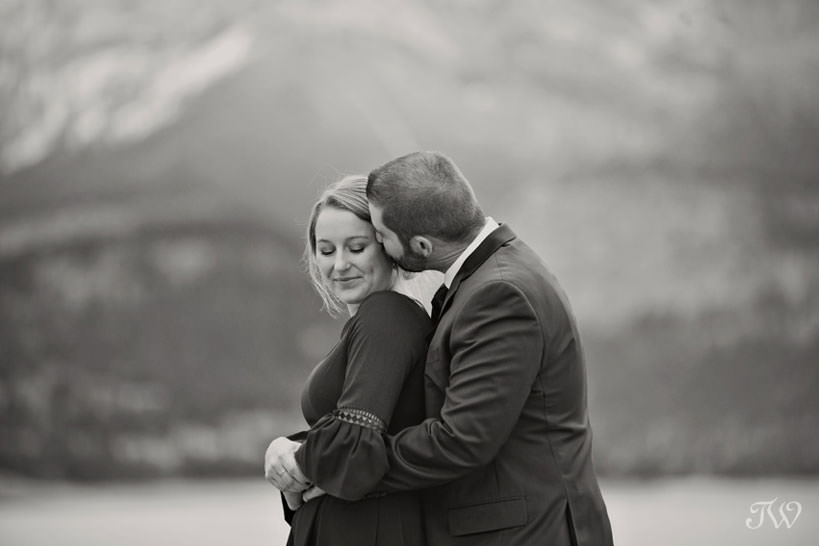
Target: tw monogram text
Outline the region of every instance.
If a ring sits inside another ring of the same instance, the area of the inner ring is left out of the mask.
[[[768,501],[759,501],[751,504],[750,509],[751,514],[757,517],[748,517],[745,522],[747,528],[754,530],[761,528],[765,523],[768,518],[777,530],[784,524],[789,529],[794,525],[802,510],[802,505],[797,501],[784,501],[779,504],[775,512],[774,506],[779,497],[773,499]]]

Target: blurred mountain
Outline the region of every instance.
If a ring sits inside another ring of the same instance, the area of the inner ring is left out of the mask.
[[[819,457],[816,359],[819,354],[819,161],[813,150],[819,134],[819,10],[811,0],[781,2],[680,0],[653,2],[497,2],[316,1],[172,3],[12,0],[0,4],[0,405],[0,467],[36,474],[92,478],[130,474],[231,472],[255,469],[267,440],[298,426],[298,389],[311,366],[330,346],[340,324],[323,316],[302,271],[300,249],[308,207],[324,186],[342,174],[360,172],[414,149],[439,149],[451,155],[470,179],[489,214],[510,225],[541,254],[567,288],[587,337],[592,412],[601,469],[610,473],[709,472],[815,472]]]

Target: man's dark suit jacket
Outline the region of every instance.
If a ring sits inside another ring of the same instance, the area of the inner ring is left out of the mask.
[[[428,488],[426,518],[429,545],[457,544],[480,545],[608,546],[612,544],[611,527],[592,464],[584,358],[575,321],[562,290],[537,255],[504,224],[489,235],[463,265],[448,292],[439,324],[432,338],[427,357],[425,395],[428,420],[388,438],[389,472],[377,489],[384,491]]]

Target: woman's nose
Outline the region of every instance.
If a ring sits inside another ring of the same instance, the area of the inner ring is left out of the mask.
[[[340,251],[336,253],[336,257],[334,265],[335,269],[343,271],[349,266],[349,261],[347,256],[345,252]]]

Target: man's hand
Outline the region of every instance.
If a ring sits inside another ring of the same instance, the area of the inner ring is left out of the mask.
[[[301,498],[305,503],[311,500],[319,497],[326,494],[324,490],[317,486],[313,485],[302,493]]]
[[[296,511],[305,501],[302,500],[302,493],[298,492],[283,492],[282,495],[283,495],[288,506],[292,511]],[[310,492],[310,489],[306,490]]]
[[[279,437],[272,441],[267,449],[265,456],[265,478],[282,492],[301,492],[312,485],[295,462],[294,454],[301,444],[284,437]]]

